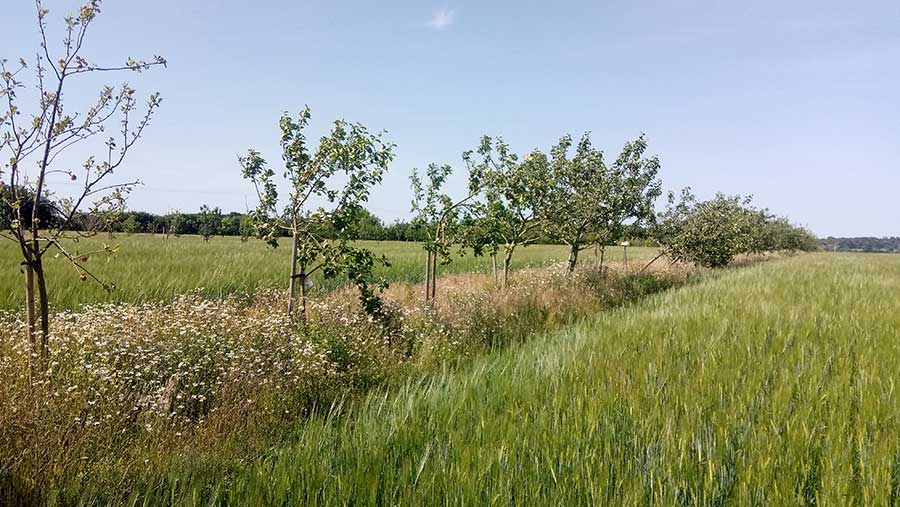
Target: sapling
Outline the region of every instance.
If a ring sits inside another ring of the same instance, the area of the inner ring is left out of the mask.
[[[280,119],[282,157],[285,166],[282,174],[288,189],[287,199],[281,200],[274,171],[256,150],[250,149],[247,155],[239,158],[243,177],[253,182],[259,201],[257,208],[248,214],[256,236],[275,248],[283,235],[291,238],[287,309],[290,320],[294,319],[299,290],[300,321],[307,321],[307,291],[313,274],[320,271],[326,279],[345,274],[362,290],[364,300],[370,297],[368,281],[374,265],[374,256],[369,250],[354,246],[352,242],[357,238],[356,223],[372,186],[379,184],[393,157],[394,145],[383,140],[383,133],[372,134],[361,124],[336,119],[330,132],[321,138],[315,152],[309,150],[305,133],[311,115],[308,105],[294,118],[285,112]]]
[[[601,246],[620,238],[627,225],[640,224],[654,218],[653,204],[660,193],[660,183],[656,177],[660,164],[656,157],[647,158],[643,155],[647,145],[643,137],[626,144],[620,155],[612,165],[606,165],[602,152],[592,146],[589,133],[585,133],[577,144],[573,156],[568,156],[573,144],[571,136],[565,135],[551,151],[550,170],[550,202],[542,216],[545,231],[551,239],[565,244],[570,248],[566,268],[569,273],[574,271],[581,251],[595,243]]]
[[[472,242],[477,253],[486,250],[492,257],[496,277],[496,254],[503,249],[502,286],[508,288],[511,263],[516,248],[535,243],[541,237],[542,217],[550,203],[550,176],[548,158],[537,149],[520,160],[499,137],[495,140],[484,135],[477,150],[464,152],[463,157],[469,168],[470,175],[474,175],[481,180],[482,198],[474,207],[478,216],[478,233]]]
[[[50,308],[44,259],[50,250],[68,260],[82,279],[99,279],[92,274],[79,255],[65,247],[62,241],[75,234],[85,235],[84,224],[105,224],[110,232],[110,219],[115,218],[124,206],[124,197],[138,181],[113,181],[128,153],[140,138],[162,100],[158,93],[150,94],[145,110],[139,110],[137,91],[126,83],[117,88],[104,86],[91,106],[78,113],[63,105],[70,85],[89,75],[127,71],[139,72],[167,64],[164,58],[157,56],[148,61],[128,59],[121,65],[105,66],[93,62],[81,54],[89,31],[100,13],[101,0],[89,0],[73,15],[65,18],[65,35],[60,53],[55,54],[48,40],[47,18],[49,11],[37,0],[35,4],[39,37],[38,50],[32,67],[24,58],[15,63],[0,58],[0,102],[4,103],[0,115],[0,151],[8,155],[0,173],[8,189],[0,199],[0,206],[12,216],[0,237],[15,242],[21,255],[20,267],[24,275],[27,334],[34,356],[44,364],[48,354]],[[61,183],[75,185],[77,190],[69,196],[53,203],[51,188]],[[94,154],[75,165],[68,155],[74,146]],[[43,222],[38,212],[45,204],[53,207],[56,218],[52,223]],[[96,144],[111,125],[118,125],[117,132]],[[33,70],[33,82],[26,84],[26,73]],[[32,199],[31,214],[24,207],[26,199]],[[26,105],[35,91],[31,111]]]
[[[452,171],[451,166],[432,163],[427,168],[424,183],[415,168],[411,177],[411,185],[413,192],[412,210],[415,215],[412,221],[412,226],[420,229],[423,237],[423,247],[426,251],[425,280],[425,303],[430,304],[436,296],[437,268],[439,262],[445,264],[449,263],[451,258],[451,250],[454,244],[460,245],[464,243],[463,236],[470,224],[463,225],[464,211],[472,206],[473,200],[482,188],[479,174],[470,172],[468,192],[464,197],[456,200],[444,191],[444,186]]]

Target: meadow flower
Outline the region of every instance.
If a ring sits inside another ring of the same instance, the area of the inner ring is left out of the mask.
[[[309,303],[310,320],[306,326],[293,325],[284,315],[279,291],[264,289],[246,298],[206,299],[198,292],[181,295],[168,302],[87,305],[78,311],[60,312],[52,321],[49,369],[39,382],[45,394],[42,405],[28,404],[28,365],[31,353],[22,319],[16,314],[0,314],[0,406],[10,407],[0,413],[0,437],[16,444],[10,455],[41,446],[46,439],[66,439],[90,454],[97,448],[120,450],[144,435],[163,441],[169,436],[183,436],[186,442],[206,426],[234,432],[249,420],[263,420],[266,414],[304,414],[315,400],[327,400],[362,389],[411,366],[424,368],[490,348],[504,326],[520,323],[522,308],[536,308],[537,317],[572,314],[601,303],[605,293],[589,288],[588,278],[573,280],[560,275],[542,276],[547,268],[533,268],[513,275],[513,290],[492,290],[488,275],[450,275],[433,309],[422,306],[418,291],[402,286],[389,287],[383,295],[391,318],[385,323],[361,311],[355,292],[341,289],[315,296]],[[12,434],[27,426],[36,429],[27,435]],[[115,445],[104,439],[112,434],[121,435]]]

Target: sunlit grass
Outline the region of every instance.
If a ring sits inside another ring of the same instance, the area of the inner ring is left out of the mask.
[[[900,256],[814,254],[727,271],[705,281],[613,311],[513,349],[480,358],[462,370],[412,379],[401,388],[378,392],[345,407],[341,417],[322,416],[298,423],[294,442],[246,465],[187,466],[137,488],[133,499],[152,503],[254,505],[484,505],[488,504],[577,505],[890,505],[900,500],[900,405],[896,389],[900,360]]]
[[[63,258],[47,258],[48,282],[51,302],[55,307],[73,309],[83,304],[111,301],[137,302],[163,300],[202,288],[201,294],[215,298],[254,291],[260,287],[286,287],[289,254],[287,242],[278,249],[267,248],[263,242],[254,240],[243,243],[237,237],[214,237],[207,243],[198,236],[169,237],[166,241],[161,236],[120,234],[111,240],[102,235],[67,246],[74,251],[86,252],[96,250],[103,244],[119,244],[118,255],[108,258],[100,254],[90,259],[87,266],[103,280],[115,284],[116,290],[109,295],[98,284],[79,280],[78,274]],[[360,243],[387,257],[392,266],[377,268],[376,275],[389,281],[418,282],[424,277],[425,254],[418,243],[365,241]],[[0,246],[0,309],[20,308],[24,302],[23,278],[18,269],[20,260],[16,244],[4,240]],[[517,250],[512,268],[543,265],[564,260],[567,254],[566,246],[557,245],[534,245]],[[467,256],[454,258],[450,265],[439,267],[440,273],[487,272],[491,269],[490,258]],[[655,249],[630,247],[629,258],[635,260],[648,260],[655,255]],[[613,261],[622,260],[622,247],[610,247],[606,257]],[[333,288],[344,281],[316,279],[317,287]],[[584,252],[584,262],[594,262],[593,252]]]
[[[358,399],[372,389],[401,384],[408,376],[462,367],[473,357],[497,351],[598,312],[686,282],[694,271],[677,266],[642,274],[624,273],[624,265],[614,263],[603,273],[587,269],[568,275],[558,265],[513,271],[510,289],[499,289],[489,274],[465,273],[441,277],[438,296],[429,307],[422,304],[421,285],[395,283],[383,293],[385,308],[376,320],[361,310],[355,288],[316,293],[309,301],[309,323],[289,323],[283,307],[283,291],[262,290],[249,297],[209,299],[197,294],[176,297],[173,302],[100,304],[54,314],[50,324],[49,359],[45,370],[30,375],[30,346],[20,314],[0,314],[0,428],[0,494],[0,504],[44,500],[58,487],[70,499],[98,489],[121,499],[117,484],[141,479],[132,475],[136,467],[145,473],[179,469],[179,463],[239,464],[267,454],[268,449],[289,443],[296,423],[342,400]]]

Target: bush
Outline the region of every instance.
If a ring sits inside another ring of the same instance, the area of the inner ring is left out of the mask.
[[[674,261],[685,262],[704,267],[713,268],[727,266],[738,254],[757,253],[773,251],[809,251],[818,249],[817,240],[808,230],[791,225],[786,219],[771,216],[766,211],[752,207],[750,197],[718,195],[707,201],[698,201],[686,188],[677,203],[674,193],[669,193],[669,206],[661,215],[653,233],[663,253]]]

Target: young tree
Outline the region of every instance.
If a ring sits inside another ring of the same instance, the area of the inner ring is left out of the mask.
[[[223,236],[241,236],[240,226],[243,217],[240,214],[232,212],[222,218],[218,232]]]
[[[503,287],[508,287],[511,261],[516,249],[536,242],[541,236],[541,222],[539,218],[545,211],[550,201],[549,162],[546,155],[536,150],[529,154],[520,162],[515,154],[510,153],[507,145],[499,138],[495,141],[484,135],[476,152],[480,156],[475,160],[473,151],[464,152],[463,157],[469,168],[469,172],[482,180],[483,200],[475,205],[475,212],[479,218],[476,228],[477,234],[473,241],[476,254],[486,248],[494,260],[501,246],[503,250]]]
[[[221,208],[210,208],[205,204],[201,206],[200,211],[197,217],[197,231],[203,238],[206,243],[210,238],[220,232],[222,220]]]
[[[171,234],[177,237],[183,234],[187,234],[188,232],[187,223],[188,221],[184,214],[177,210],[174,210],[165,216],[164,219],[167,226],[166,237]]]
[[[593,233],[592,243],[601,250],[599,265],[601,270],[606,245],[637,235],[642,235],[645,229],[654,225],[656,216],[655,203],[661,193],[661,182],[657,179],[660,163],[657,157],[644,157],[647,146],[646,138],[642,135],[636,140],[626,143],[618,157],[610,169],[610,190],[608,194],[610,205],[603,208],[604,212],[600,214],[598,224]]]
[[[67,251],[61,242],[87,205],[89,216],[102,212],[136,182],[110,182],[111,178],[142,134],[161,101],[159,94],[152,94],[143,113],[139,112],[135,90],[126,84],[117,89],[104,87],[93,105],[82,112],[71,112],[64,105],[65,92],[83,76],[114,71],[142,71],[158,65],[165,65],[165,60],[159,56],[148,62],[129,59],[123,66],[101,66],[81,56],[87,34],[100,12],[101,0],[90,0],[75,14],[65,19],[65,36],[60,54],[54,55],[47,38],[47,9],[37,0],[36,5],[38,31],[40,39],[34,70],[34,87],[25,84],[25,74],[29,64],[22,58],[14,66],[7,60],[0,60],[0,99],[5,106],[0,115],[0,151],[9,154],[0,176],[7,182],[8,192],[1,204],[15,216],[2,236],[15,242],[22,256],[21,268],[25,275],[25,306],[27,317],[27,334],[36,356],[42,362],[46,359],[49,334],[49,301],[43,260],[49,249],[55,249],[74,266],[81,276],[94,278],[77,256]],[[37,212],[51,195],[50,186],[57,177],[81,182],[74,196],[61,200],[58,211],[61,218],[55,227],[41,222]],[[69,149],[77,145],[90,150],[89,140],[95,139],[114,123],[120,124],[118,135],[108,137],[98,155],[88,157],[77,170],[65,160]],[[24,107],[30,88],[37,91],[31,113]],[[35,204],[31,216],[26,216],[23,204],[29,195]]]
[[[468,194],[461,199],[455,200],[442,190],[452,171],[451,166],[431,163],[424,174],[428,181],[424,183],[415,168],[410,178],[413,192],[412,211],[415,215],[410,226],[419,230],[423,240],[423,247],[426,251],[425,302],[430,303],[436,296],[437,263],[448,264],[451,258],[451,249],[454,244],[463,243],[461,220],[463,211],[472,205],[472,200],[480,192],[481,182],[478,172],[470,172]]]
[[[164,239],[168,239],[169,234],[171,234],[168,215],[161,216],[157,216],[154,218],[149,226],[150,227],[149,231],[155,234],[159,234],[163,235]]]
[[[620,238],[625,225],[644,222],[653,218],[653,205],[660,192],[660,184],[656,177],[659,166],[658,159],[642,157],[647,145],[643,136],[625,145],[621,155],[611,167],[606,165],[601,151],[593,148],[589,133],[585,133],[576,147],[574,156],[568,158],[573,139],[567,135],[551,150],[550,174],[551,196],[543,218],[546,233],[553,239],[569,246],[568,272],[574,272],[580,251],[594,244],[603,245]]]
[[[130,235],[144,232],[143,225],[139,221],[136,215],[132,213],[127,216],[122,222],[122,227],[125,233]]]
[[[248,215],[244,215],[240,217],[239,226],[239,233],[242,244],[243,243],[247,242],[251,236],[253,236],[255,232],[254,230],[252,218]]]
[[[310,110],[306,106],[295,121],[287,112],[280,118],[282,158],[285,165],[284,176],[289,187],[289,195],[281,207],[274,172],[256,150],[250,149],[247,156],[240,158],[243,176],[254,183],[259,199],[258,208],[250,213],[257,236],[265,240],[275,248],[282,233],[290,234],[292,241],[287,308],[288,314],[293,320],[297,289],[300,289],[300,319],[306,321],[306,291],[309,277],[319,270],[327,279],[344,273],[362,289],[364,299],[368,289],[367,280],[374,265],[374,256],[369,250],[352,246],[351,240],[356,239],[355,225],[362,205],[368,198],[370,188],[379,183],[393,156],[394,145],[383,140],[383,133],[372,134],[361,124],[336,120],[329,134],[321,138],[315,153],[309,151],[304,132],[310,118]],[[327,237],[330,231],[337,237]]]

